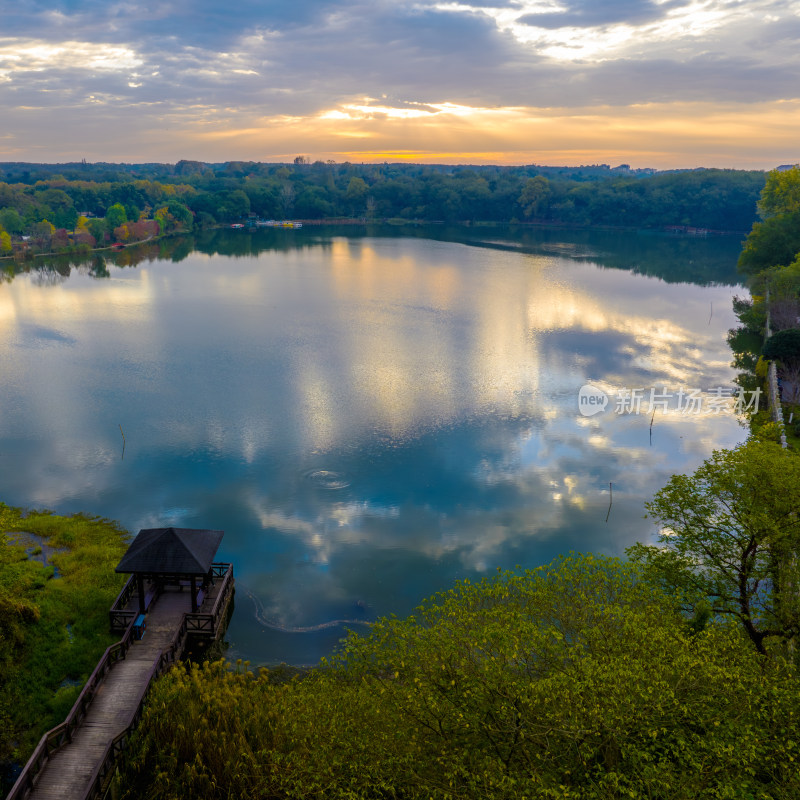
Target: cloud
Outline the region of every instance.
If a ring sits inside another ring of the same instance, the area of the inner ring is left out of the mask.
[[[79,0],[75,2],[18,4],[4,13],[0,52],[0,99],[8,132],[15,137],[0,153],[40,159],[43,149],[56,161],[79,148],[81,156],[136,160],[160,144],[163,160],[174,157],[176,130],[193,142],[248,142],[249,152],[231,152],[228,157],[262,158],[271,153],[340,153],[340,140],[362,141],[356,152],[431,150],[443,153],[479,153],[475,158],[514,161],[514,153],[537,152],[529,133],[558,109],[574,109],[568,116],[590,116],[598,106],[617,107],[622,126],[639,105],[660,104],[663,111],[689,101],[719,109],[721,104],[790,101],[798,97],[800,70],[795,54],[799,32],[793,0],[636,0],[540,2],[410,2],[322,0],[265,4],[251,0],[225,7],[208,0],[109,4]],[[119,156],[110,151],[100,128],[119,119]],[[759,146],[782,151],[783,145],[763,138],[749,143],[751,159]],[[31,109],[40,109],[41,131],[31,131]],[[586,131],[580,151],[591,152],[593,131]],[[210,149],[187,154],[210,159]],[[500,126],[513,120],[519,132]],[[630,147],[623,136],[615,150]],[[427,137],[432,146],[420,148],[418,142]]]
[[[520,24],[549,29],[602,26],[622,22],[632,25],[652,22],[665,17],[670,10],[683,5],[680,0],[669,0],[665,2],[655,2],[651,0],[617,0],[613,2],[598,3],[593,0],[579,0],[559,6],[557,11],[546,10],[536,13],[523,15],[516,20]]]

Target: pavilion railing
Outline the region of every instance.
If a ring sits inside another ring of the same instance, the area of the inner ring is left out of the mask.
[[[132,597],[138,593],[136,575],[131,575],[111,607],[109,614],[110,628],[113,633],[124,631],[130,622],[135,619],[139,612],[137,608],[132,609],[126,608]],[[160,586],[152,584],[145,594],[145,609],[147,610],[160,592]]]
[[[124,585],[109,611],[109,618],[111,631],[115,632],[126,629],[136,616],[136,611],[124,610],[133,595],[137,590],[135,576],[131,575]]]
[[[195,612],[186,614],[187,629],[190,634],[215,637],[219,629],[220,619],[225,610],[234,585],[232,564],[226,563],[214,563],[211,570],[212,576],[223,579],[211,608],[208,612]]]

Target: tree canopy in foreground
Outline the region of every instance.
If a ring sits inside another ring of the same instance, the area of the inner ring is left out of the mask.
[[[758,651],[765,652],[770,636],[789,641],[800,632],[797,554],[800,532],[800,457],[774,443],[751,440],[733,449],[716,451],[691,475],[674,475],[646,506],[650,515],[661,524],[659,547],[637,545],[628,552],[645,565],[647,574],[672,592],[678,592],[687,611],[730,616],[738,620]]]
[[[336,655],[303,678],[278,685],[268,673],[233,672],[222,662],[174,670],[155,687],[131,750],[128,771],[118,779],[120,796],[154,798],[555,798],[786,798],[800,795],[800,778],[794,765],[800,756],[797,703],[799,685],[794,667],[778,654],[760,656],[737,625],[717,620],[696,632],[661,590],[642,580],[636,565],[596,556],[575,556],[526,572],[501,572],[476,584],[466,581],[423,604],[415,617],[379,620],[367,636],[350,635]]]

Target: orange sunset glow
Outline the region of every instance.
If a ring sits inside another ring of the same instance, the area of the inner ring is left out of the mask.
[[[81,2],[18,8],[4,15],[0,44],[0,94],[4,110],[0,139],[0,161],[174,161],[179,159],[285,161],[302,152],[313,160],[523,164],[629,163],[635,167],[673,168],[702,166],[765,169],[797,159],[800,88],[791,3],[763,0],[744,4],[730,0],[692,0],[595,3],[589,0],[556,3],[519,0],[482,5],[478,2],[369,3],[348,2],[246,3],[224,9],[206,0],[196,4],[169,3],[148,9]]]

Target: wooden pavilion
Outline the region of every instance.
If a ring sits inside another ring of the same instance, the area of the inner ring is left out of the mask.
[[[184,586],[188,581],[191,591],[192,613],[198,612],[198,587],[203,590],[212,580],[212,563],[224,534],[223,530],[195,529],[170,527],[140,530],[116,568],[117,573],[132,573],[136,580],[138,594],[139,614],[145,614],[148,604],[145,592],[145,580],[150,581],[154,594],[166,585]]]

